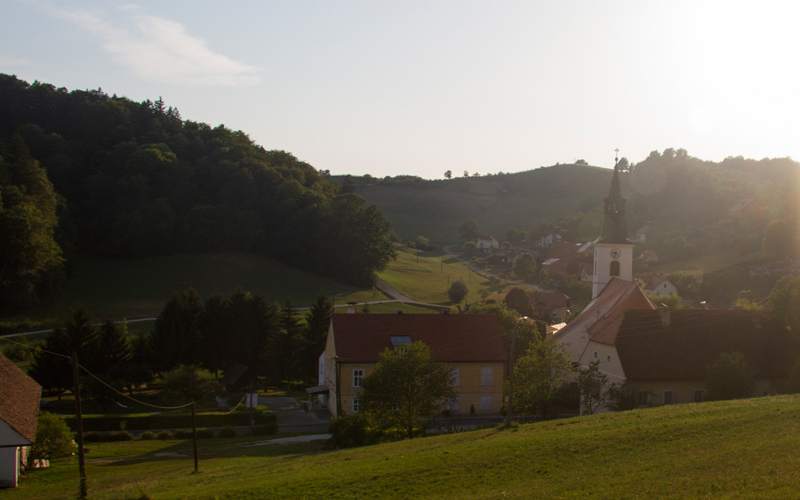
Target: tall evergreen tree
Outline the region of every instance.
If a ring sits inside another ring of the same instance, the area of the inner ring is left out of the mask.
[[[192,289],[187,289],[180,293],[176,293],[165,305],[156,321],[155,328],[150,337],[151,346],[153,354],[152,367],[156,372],[165,372],[181,364],[195,365],[199,363],[201,343],[200,321],[203,308],[203,302],[197,293]]]
[[[232,351],[230,343],[231,309],[231,303],[219,294],[208,297],[205,301],[201,321],[202,340],[203,346],[201,357],[202,365],[218,377],[219,371],[232,361]]]
[[[297,353],[297,346],[302,337],[303,329],[298,314],[292,302],[287,299],[283,308],[281,309],[278,320],[280,328],[276,335],[272,344],[272,354],[275,361],[276,376],[279,382],[285,380],[287,384],[287,390],[292,379],[297,375],[296,370],[298,358]]]
[[[320,290],[306,315],[306,326],[303,332],[302,356],[299,368],[299,373],[304,377],[308,376],[313,378],[317,375],[318,367],[318,360],[319,356],[325,349],[330,320],[334,309],[334,305],[327,294],[322,290]]]

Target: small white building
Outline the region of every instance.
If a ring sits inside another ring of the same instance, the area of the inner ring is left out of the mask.
[[[646,241],[646,236],[649,225],[650,224],[648,224],[641,227],[637,230],[633,239],[634,243],[645,243]]]
[[[544,248],[556,245],[561,244],[563,240],[561,235],[555,232],[551,232],[541,238],[540,246]]]
[[[0,354],[0,487],[17,487],[19,475],[24,468],[28,449],[35,441],[41,392],[41,387],[8,359]]]
[[[648,263],[657,262],[659,259],[655,252],[651,250],[646,250],[639,255],[633,262],[641,262]]]
[[[500,247],[498,240],[488,234],[484,234],[479,236],[476,241],[476,246],[479,251],[484,254],[490,254]]]
[[[657,274],[655,275],[642,275],[637,277],[636,281],[646,294],[653,295],[666,296],[679,295],[677,287],[669,280],[667,276]]]

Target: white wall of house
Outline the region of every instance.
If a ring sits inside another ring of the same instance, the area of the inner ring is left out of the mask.
[[[23,437],[5,422],[0,419],[0,447],[0,466],[0,486],[7,487],[16,487],[18,483],[18,478],[20,471],[20,463],[22,450],[22,446],[10,446],[12,445],[31,444],[28,440]]]
[[[678,295],[678,290],[676,286],[669,280],[665,280],[654,289],[652,290],[646,290],[646,293],[653,295],[667,296],[674,295]]]

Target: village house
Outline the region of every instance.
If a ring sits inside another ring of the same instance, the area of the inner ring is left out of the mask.
[[[636,243],[642,244],[646,242],[646,235],[650,224],[646,224],[638,229],[635,233],[633,240]]]
[[[558,245],[562,243],[562,237],[559,233],[551,232],[541,237],[540,246],[544,248],[553,246]]]
[[[357,413],[360,408],[359,396],[361,379],[373,371],[381,353],[386,349],[401,349],[406,345],[419,341],[423,342],[430,347],[435,361],[452,367],[455,373],[454,388],[458,397],[449,409],[467,414],[473,405],[477,414],[498,414],[503,404],[503,388],[507,367],[507,356],[496,316],[489,314],[452,315],[448,314],[332,314],[325,351],[320,358],[320,388],[316,393],[327,392],[326,404],[332,415]]]
[[[547,271],[548,275],[553,276],[561,275],[565,273],[565,267],[563,261],[557,258],[552,258],[542,262],[542,267]]]
[[[503,263],[509,264],[513,264],[517,257],[518,257],[526,251],[518,248],[510,248],[502,247],[493,252],[501,257]]]
[[[20,471],[24,469],[29,448],[35,441],[41,391],[41,387],[7,358],[0,354],[0,487],[17,487]]]
[[[479,252],[485,254],[490,254],[494,252],[500,245],[497,239],[488,234],[478,236],[476,242],[476,246]]]
[[[535,314],[539,318],[545,319],[552,324],[563,323],[567,315],[570,304],[569,297],[562,293],[556,292],[548,292],[534,291],[532,292],[527,292],[528,297]]]
[[[636,278],[636,282],[644,291],[647,295],[655,295],[666,296],[679,295],[677,287],[664,275],[654,274],[656,275],[641,275]]]
[[[648,263],[657,262],[659,259],[655,252],[651,250],[646,250],[639,255],[639,257],[635,258],[633,262],[639,262]]]
[[[679,310],[672,311],[666,308],[656,310],[628,310],[616,330],[615,345],[628,386],[639,390],[639,405],[664,405],[705,401],[706,397],[706,369],[724,353],[741,352],[749,367],[757,375],[755,396],[772,395],[783,392],[791,370],[800,355],[800,342],[761,311]]]

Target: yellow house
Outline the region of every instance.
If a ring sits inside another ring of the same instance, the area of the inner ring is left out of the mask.
[[[328,393],[327,406],[333,416],[356,413],[360,410],[359,399],[361,380],[372,372],[379,358],[379,354],[386,349],[396,349],[419,340],[430,347],[435,361],[446,364],[455,370],[454,388],[458,396],[449,409],[467,415],[473,406],[476,414],[498,414],[503,404],[503,388],[507,367],[507,358],[499,325],[494,315],[370,314],[332,314],[325,351],[320,359],[320,385]]]

